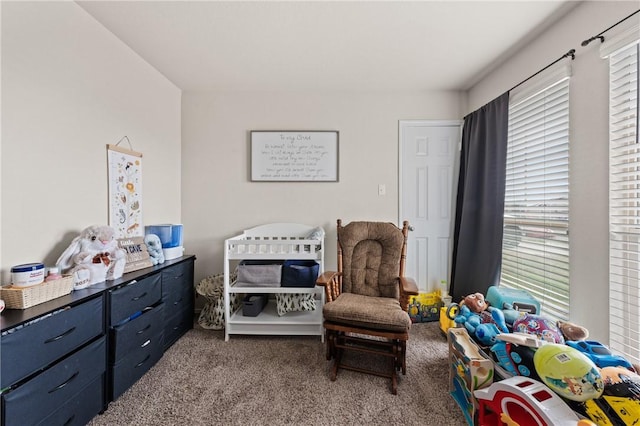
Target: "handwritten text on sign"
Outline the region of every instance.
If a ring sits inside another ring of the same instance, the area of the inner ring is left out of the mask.
[[[292,132],[261,131],[252,131],[251,136],[252,162],[252,173],[251,177],[253,181],[338,181],[338,163],[337,159],[338,147],[338,131]]]

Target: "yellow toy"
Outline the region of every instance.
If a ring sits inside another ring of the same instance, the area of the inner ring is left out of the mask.
[[[600,398],[589,400],[584,402],[584,406],[587,416],[601,426],[614,426],[619,424],[630,425],[637,425],[640,421],[640,376],[626,368],[620,367],[607,367],[600,369],[604,384],[604,393]]]

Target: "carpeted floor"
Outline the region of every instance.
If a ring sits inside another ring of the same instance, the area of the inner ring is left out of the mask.
[[[297,425],[410,424],[462,426],[466,424],[459,408],[449,394],[446,338],[440,331],[436,322],[413,325],[408,345],[407,375],[400,377],[398,395],[391,395],[389,379],[344,370],[340,371],[335,382],[328,380],[329,363],[325,358],[325,347],[318,337],[234,336],[226,343],[223,332],[204,330],[197,327],[189,332],[168,350],[160,361],[139,381],[117,400],[111,403],[105,413],[94,418],[90,425]]]

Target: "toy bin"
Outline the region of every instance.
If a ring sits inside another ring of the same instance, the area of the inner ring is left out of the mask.
[[[315,287],[319,271],[319,264],[312,260],[286,260],[282,267],[282,274],[281,287]]]
[[[268,294],[250,294],[245,296],[243,300],[243,308],[242,310],[243,316],[256,317],[264,308],[268,300]]]
[[[159,225],[151,225],[145,227],[145,235],[150,234],[155,234],[160,238],[163,249],[173,248],[182,246],[183,242],[183,224],[161,224]]]

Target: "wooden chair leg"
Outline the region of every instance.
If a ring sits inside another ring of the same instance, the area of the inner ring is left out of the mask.
[[[400,358],[401,356],[401,362],[402,374],[406,376],[406,340],[405,342],[404,340],[400,342],[401,345],[400,350],[401,348],[401,353]]]
[[[336,354],[335,354],[333,363],[330,374],[330,379],[331,381],[335,381],[337,377],[338,369],[339,369],[342,355],[342,350],[337,350]]]
[[[391,379],[392,379],[392,383],[391,390],[393,395],[397,395],[398,389],[398,385],[397,374],[395,369],[394,367],[393,371]]]
[[[392,349],[394,365],[393,364],[394,370],[395,371],[396,371],[400,370],[401,366],[400,352],[400,348],[398,343],[399,342],[394,340],[392,343],[393,343]]]

